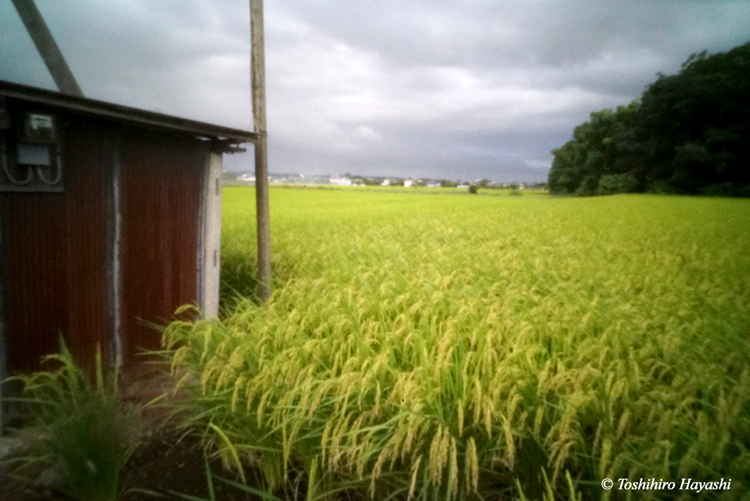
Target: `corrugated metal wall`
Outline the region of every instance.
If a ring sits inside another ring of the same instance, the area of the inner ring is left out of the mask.
[[[143,321],[167,323],[178,306],[189,303],[196,304],[198,287],[197,268],[200,234],[201,197],[211,143],[184,136],[161,133],[156,134],[138,129],[129,129],[124,135],[121,166],[122,222],[121,268],[122,276],[122,317],[124,337],[124,351],[126,360],[135,361],[142,349],[159,349],[161,335]]]
[[[144,322],[165,323],[172,319],[175,309],[184,304],[197,302],[203,185],[208,166],[210,143],[185,135],[112,125],[89,118],[57,117],[66,124],[64,132],[64,193],[0,193],[0,221],[5,328],[10,371],[38,370],[40,357],[58,350],[58,335],[62,333],[77,361],[91,367],[97,344],[101,346],[105,361],[111,364],[116,350],[115,335],[121,339],[123,362],[131,364],[143,349],[159,349],[160,334]]]
[[[64,146],[65,189],[64,193],[0,193],[0,219],[2,223],[6,334],[11,371],[37,369],[41,356],[58,350],[58,337],[60,333],[80,363],[92,364],[96,345],[100,344],[104,357],[109,354],[110,321],[109,317],[107,279],[108,232],[107,209],[109,189],[107,164],[111,165],[113,130],[100,123],[72,119],[66,130]]]

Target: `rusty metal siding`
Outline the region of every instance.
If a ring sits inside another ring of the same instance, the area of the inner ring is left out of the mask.
[[[126,363],[136,362],[144,349],[151,350],[160,348],[160,333],[147,323],[164,324],[174,318],[175,309],[184,304],[197,304],[198,282],[196,263],[201,236],[200,230],[201,195],[210,147],[210,143],[186,136],[166,133],[155,133],[133,128],[125,129],[121,145],[121,203],[122,219],[120,256],[121,260],[122,301],[120,313],[122,320],[124,356]]]
[[[71,350],[78,355],[84,365],[91,367],[98,347],[107,366],[111,360],[111,313],[109,307],[109,294],[108,279],[110,243],[108,238],[111,223],[108,208],[111,196],[110,178],[116,154],[115,146],[118,129],[95,120],[79,120],[65,145],[71,164],[77,166],[78,175],[72,177],[66,185],[68,195],[66,219],[68,227],[68,302],[70,313],[68,330]]]
[[[5,314],[9,364],[12,371],[38,370],[41,356],[58,351],[58,337],[61,333],[78,362],[90,366],[98,343],[106,359],[110,348],[108,344],[110,324],[107,285],[107,224],[108,171],[112,153],[112,130],[99,123],[74,119],[69,119],[64,131],[64,193],[4,193],[0,195],[0,221],[3,238],[3,275],[5,282]]]
[[[197,304],[199,292],[202,199],[211,143],[186,134],[123,125],[90,116],[81,116],[36,104],[33,109],[54,114],[60,122],[64,168],[62,193],[0,193],[0,273],[7,356],[11,372],[37,370],[42,356],[58,351],[58,336],[62,334],[78,363],[92,368],[97,345],[101,347],[105,363],[111,367],[118,355],[127,365],[137,361],[141,349],[158,349],[161,335],[146,323],[165,323],[172,319],[176,308],[187,303]],[[29,107],[24,102],[8,100],[11,111]]]
[[[10,371],[38,369],[40,357],[57,350],[57,332],[67,328],[67,292],[65,288],[64,263],[64,194],[3,194],[1,198],[1,213],[4,248],[3,259],[6,296],[5,305],[6,336]]]

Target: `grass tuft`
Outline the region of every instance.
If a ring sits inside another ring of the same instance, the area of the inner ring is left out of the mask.
[[[15,432],[28,447],[22,457],[13,457],[8,460],[16,475],[25,478],[48,468],[59,480],[59,490],[71,499],[91,501],[112,501],[117,498],[119,474],[132,450],[130,444],[133,413],[121,406],[117,372],[111,377],[102,370],[101,356],[97,350],[94,378],[77,367],[66,345],[61,342],[61,353],[45,357],[43,363],[56,368],[10,378],[3,383],[16,381],[22,384],[21,397],[6,399],[19,405],[27,415],[25,426]]]

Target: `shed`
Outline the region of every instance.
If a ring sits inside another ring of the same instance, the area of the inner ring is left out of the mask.
[[[0,334],[0,375],[38,369],[41,356],[58,350],[58,337],[62,335],[77,362],[90,367],[99,345],[106,365],[133,364],[142,349],[158,349],[161,335],[147,323],[166,323],[180,305],[195,304],[209,317],[218,312],[220,245],[222,153],[238,151],[237,144],[257,141],[258,134],[35,88],[0,81]]]

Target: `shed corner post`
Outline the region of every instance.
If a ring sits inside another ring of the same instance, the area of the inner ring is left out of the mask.
[[[206,176],[204,198],[205,202],[202,221],[203,235],[202,255],[199,262],[202,266],[199,295],[199,305],[205,318],[217,317],[219,313],[220,279],[221,259],[221,215],[222,193],[221,181],[223,170],[223,157],[220,149],[212,147],[209,153]]]

